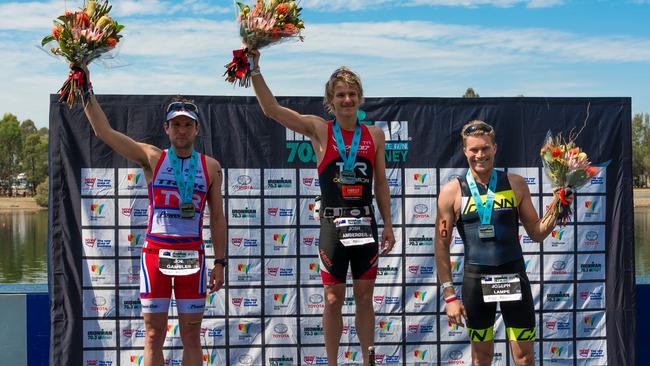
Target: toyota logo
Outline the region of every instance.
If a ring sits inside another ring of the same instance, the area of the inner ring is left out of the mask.
[[[423,214],[427,212],[428,212],[429,209],[427,205],[425,204],[418,204],[414,206],[414,212],[418,214]]]
[[[104,297],[98,296],[93,299],[93,304],[96,306],[101,306],[105,305],[107,301],[106,300]]]
[[[322,295],[318,294],[313,294],[309,296],[309,299],[310,303],[314,304],[318,304],[323,302],[324,299]]]
[[[458,360],[462,358],[463,356],[463,352],[459,350],[454,350],[449,353],[449,355],[450,359],[454,360]]]
[[[248,365],[252,364],[253,359],[252,358],[249,354],[243,354],[245,355],[240,355],[238,358],[238,362],[244,365]]]
[[[597,232],[595,231],[588,231],[586,234],[586,239],[589,241],[593,241],[597,240],[599,236]]]
[[[247,185],[251,183],[252,182],[252,178],[249,176],[245,175],[241,175],[237,178],[237,182],[242,185]]]
[[[462,178],[462,176],[458,174],[454,174],[450,175],[447,179],[447,182],[449,182],[453,180]]]
[[[552,268],[556,270],[564,270],[566,267],[566,262],[564,261],[556,261],[552,264]]]
[[[274,329],[274,332],[281,334],[287,333],[288,329],[287,325],[281,323],[276,325],[275,325],[273,329]]]

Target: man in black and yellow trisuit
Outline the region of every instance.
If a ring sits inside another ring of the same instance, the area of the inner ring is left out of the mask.
[[[529,189],[522,176],[494,170],[494,159],[497,149],[493,127],[482,121],[475,120],[465,125],[461,131],[465,155],[469,165],[467,174],[451,181],[442,187],[439,197],[436,222],[435,251],[438,274],[446,304],[446,312],[451,323],[463,326],[465,320],[472,347],[472,365],[491,365],[493,354],[493,329],[496,313],[496,305],[499,301],[514,359],[517,365],[534,365],[535,320],[534,305],[530,286],[518,237],[518,228],[521,221],[530,238],[539,243],[552,231],[556,224],[555,220],[541,221],[533,205]],[[451,233],[455,224],[464,243],[465,266],[462,287],[462,303],[456,296],[451,273],[450,253]]]

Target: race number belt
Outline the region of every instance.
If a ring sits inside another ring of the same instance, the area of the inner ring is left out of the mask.
[[[175,276],[183,276],[197,273],[201,268],[199,260],[200,258],[199,251],[195,250],[176,250],[160,249],[159,251],[158,258],[159,269],[163,274]]]
[[[372,217],[340,217],[333,220],[337,230],[339,239],[343,245],[347,247],[370,244],[375,242],[372,229]]]
[[[522,299],[521,284],[519,274],[500,274],[496,275],[483,275],[481,278],[481,283],[484,302],[495,302],[518,301]]]
[[[364,206],[362,207],[330,207],[322,208],[320,216],[322,218],[334,218],[346,216],[357,217],[371,216],[373,211],[370,206]]]

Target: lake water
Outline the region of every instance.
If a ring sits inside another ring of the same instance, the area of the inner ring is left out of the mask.
[[[37,212],[23,211],[0,211],[0,283],[47,283],[47,241],[48,227],[47,210]],[[650,276],[650,218],[650,207],[640,207],[635,209],[636,276]]]

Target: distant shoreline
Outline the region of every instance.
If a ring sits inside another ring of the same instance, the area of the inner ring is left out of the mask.
[[[42,207],[38,205],[32,197],[15,197],[17,198],[9,197],[0,197],[0,212],[4,212],[13,210],[28,211],[34,211],[47,210],[47,208]]]
[[[32,197],[19,197],[15,198],[11,197],[0,197],[0,212],[4,212],[13,210],[30,211],[48,210],[46,208],[38,206]],[[650,190],[646,189],[634,190],[644,193],[638,197],[635,193],[634,203],[634,207],[650,207]]]

